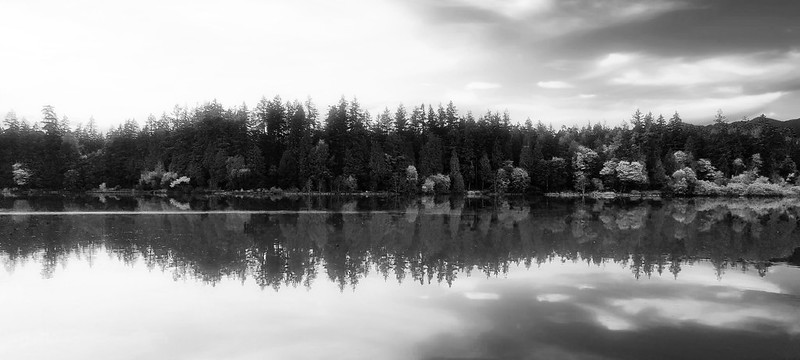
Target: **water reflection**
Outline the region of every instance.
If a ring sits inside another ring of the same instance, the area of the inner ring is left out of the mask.
[[[635,278],[668,272],[677,278],[684,266],[705,258],[713,264],[713,273],[718,279],[730,270],[752,270],[763,276],[775,259],[788,257],[800,244],[798,221],[800,206],[796,200],[709,200],[650,202],[577,202],[456,200],[427,198],[410,200],[383,199],[335,200],[300,199],[290,203],[259,203],[257,199],[181,199],[140,198],[34,199],[4,199],[0,227],[0,255],[7,270],[32,259],[42,264],[42,277],[51,277],[72,254],[91,263],[101,248],[129,264],[141,259],[151,268],[171,272],[175,278],[196,278],[214,284],[227,277],[242,281],[253,279],[260,287],[311,286],[320,275],[342,288],[354,287],[372,271],[386,278],[423,283],[439,282],[451,285],[460,277],[477,271],[492,276],[506,274],[513,263],[531,267],[555,261],[576,261],[599,265],[610,262],[624,265]],[[193,213],[186,210],[251,210],[287,208],[292,211],[213,213]],[[85,213],[120,209],[150,213],[115,213],[103,215]],[[84,211],[76,216],[62,213],[44,216],[40,211]]]
[[[800,268],[794,267],[799,239],[797,226],[799,205],[793,200],[765,201],[565,202],[530,201],[351,199],[299,199],[278,203],[255,199],[145,199],[144,198],[2,199],[0,204],[0,260],[8,271],[0,271],[0,358],[121,359],[159,358],[180,359],[216,358],[237,359],[674,359],[678,358],[795,359],[800,351]],[[195,211],[236,210],[261,211],[267,212],[200,213]],[[121,210],[150,213],[116,213]]]

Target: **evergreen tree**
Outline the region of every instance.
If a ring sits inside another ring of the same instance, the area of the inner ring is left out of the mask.
[[[460,169],[459,159],[455,150],[451,151],[450,166],[451,192],[458,194],[462,194],[465,190],[464,181]]]
[[[429,134],[426,142],[420,154],[419,168],[420,174],[423,178],[435,174],[439,174],[443,172],[442,157],[442,146],[440,138],[434,134]]]
[[[490,162],[487,154],[484,152],[481,157],[479,162],[481,187],[482,189],[486,189],[488,185],[492,185],[494,176]]]

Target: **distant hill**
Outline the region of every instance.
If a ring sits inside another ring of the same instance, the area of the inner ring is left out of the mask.
[[[764,126],[769,126],[779,128],[787,128],[793,131],[795,135],[800,135],[800,118],[782,121],[766,117],[764,115],[745,121],[739,121],[730,123],[730,125],[743,128],[750,128]]]

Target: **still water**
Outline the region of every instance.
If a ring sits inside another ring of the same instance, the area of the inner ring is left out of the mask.
[[[451,199],[309,198],[287,199],[208,198],[40,197],[36,198],[0,198],[0,326],[0,359],[680,359],[800,359],[800,200],[587,201]]]

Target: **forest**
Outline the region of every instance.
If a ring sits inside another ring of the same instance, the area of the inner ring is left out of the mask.
[[[463,193],[470,190],[497,193],[525,193],[657,190],[676,195],[800,195],[796,165],[800,158],[800,138],[791,127],[763,116],[730,123],[720,109],[709,126],[686,124],[677,112],[667,117],[637,110],[619,126],[610,127],[599,123],[557,128],[537,120],[514,121],[509,114],[489,111],[484,114],[460,113],[452,101],[445,105],[398,106],[372,115],[355,100],[342,99],[322,114],[311,100],[285,102],[278,96],[263,99],[251,110],[246,105],[225,107],[214,100],[192,109],[178,106],[158,117],[151,114],[142,126],[132,119],[103,134],[93,119],[85,124],[71,124],[67,116],[59,117],[52,106],[43,106],[41,120],[33,123],[9,111],[0,128],[0,190],[60,190],[75,191],[115,189],[166,190],[179,191],[281,189],[292,192],[330,192]]]

